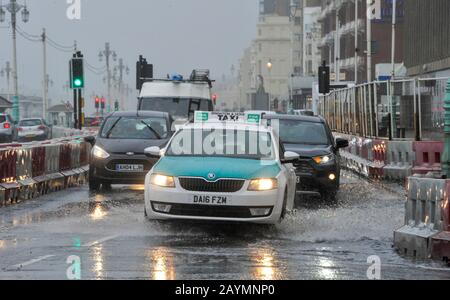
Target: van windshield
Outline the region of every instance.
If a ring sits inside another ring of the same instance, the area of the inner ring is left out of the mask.
[[[189,108],[193,111],[213,111],[212,101],[208,99],[186,98],[175,98],[153,97],[143,98],[141,101],[140,107],[139,109],[143,111],[153,111],[166,112],[170,114],[174,119],[189,118]]]

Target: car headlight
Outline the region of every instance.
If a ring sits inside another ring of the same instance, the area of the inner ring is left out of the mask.
[[[321,156],[313,157],[313,159],[316,163],[320,165],[327,164],[334,162],[334,155],[328,155],[326,156]]]
[[[256,180],[251,180],[248,189],[250,191],[266,191],[273,190],[278,188],[278,183],[277,179],[254,179]]]
[[[150,179],[150,183],[153,185],[161,187],[174,188],[175,186],[175,184],[174,177],[157,174],[152,174]]]
[[[97,146],[94,146],[92,150],[92,153],[95,158],[105,159],[109,157],[110,156],[106,151],[101,148]]]

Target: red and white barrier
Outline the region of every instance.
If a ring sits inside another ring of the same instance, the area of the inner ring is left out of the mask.
[[[437,141],[422,141],[418,142],[413,142],[413,149],[415,153],[416,158],[414,163],[413,172],[415,174],[420,174],[425,175],[430,172],[441,172],[441,156],[444,149],[444,143]]]
[[[415,177],[408,178],[407,193],[407,201],[405,207],[405,225],[394,232],[394,247],[401,253],[405,255],[422,259],[429,258],[448,260],[450,256],[450,241],[449,214],[450,180]]]
[[[0,206],[5,205],[32,198],[54,191],[69,187],[86,182],[91,145],[83,140],[83,138],[77,139],[53,140],[50,142],[33,145],[27,145],[23,147],[12,147],[0,148]]]

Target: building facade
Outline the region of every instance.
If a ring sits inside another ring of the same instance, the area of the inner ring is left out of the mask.
[[[257,25],[257,34],[255,38],[251,43],[250,47],[246,49],[240,63],[239,78],[240,102],[248,109],[266,106],[265,110],[283,110],[286,106],[290,96],[289,91],[289,82],[291,75],[295,72],[302,73],[302,56],[303,52],[301,47],[303,40],[301,32],[303,31],[302,18],[295,19],[291,18],[291,10],[292,4],[291,0],[260,0],[260,12],[259,21]],[[270,100],[271,105],[258,103],[259,101],[266,102],[267,96]],[[296,46],[292,45],[297,41]],[[297,49],[296,53],[293,49]]]
[[[368,47],[367,42],[368,38],[367,23],[368,8],[365,0],[357,0],[359,8],[356,12],[355,0],[322,0],[322,11],[319,17],[322,27],[322,39],[319,45],[321,52],[321,59],[331,66],[332,79],[344,81],[355,81],[359,83],[367,81],[368,77],[367,51]],[[377,77],[375,72],[377,64],[391,63],[392,17],[393,9],[391,0],[375,0],[374,17],[371,21],[371,47],[372,59],[370,76],[373,81]],[[403,36],[405,9],[406,0],[397,0],[396,15],[397,19],[396,32],[395,63],[403,63]],[[355,72],[355,63],[357,67],[357,72]],[[357,36],[357,43],[354,42]]]
[[[426,74],[433,77],[445,77],[450,76],[450,23],[449,19],[450,7],[450,1],[446,0],[435,0],[431,1],[415,0],[408,0],[405,4],[405,49],[404,53],[407,72],[409,76],[421,76]]]

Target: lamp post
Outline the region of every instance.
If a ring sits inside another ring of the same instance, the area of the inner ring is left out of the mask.
[[[273,110],[272,109],[271,100],[271,95],[270,91],[271,87],[271,71],[273,67],[273,65],[271,60],[270,58],[266,65],[268,70],[269,78],[267,86],[269,99],[269,111]]]
[[[115,73],[117,70],[119,74],[118,77],[118,92],[120,99],[120,105],[122,110],[125,108],[123,88],[123,82],[124,72],[127,76],[129,74],[130,70],[128,66],[124,64],[122,57],[121,59],[120,57],[118,65],[114,68]]]
[[[13,40],[13,82],[14,86],[13,95],[13,117],[17,122],[20,118],[19,98],[18,83],[17,58],[17,47],[16,42],[17,38],[16,34],[17,18],[17,13],[21,11],[22,20],[25,24],[29,21],[29,17],[30,13],[25,5],[18,4],[16,0],[10,0],[9,4],[0,5],[0,22],[4,22],[6,19],[6,13],[4,9],[6,9],[11,15],[12,38]]]
[[[110,58],[111,56],[115,62],[117,59],[117,55],[115,51],[111,50],[109,41],[105,44],[105,49],[99,52],[99,61],[102,62],[103,58],[104,57],[105,57],[107,72],[107,85],[108,89],[107,94],[108,99],[107,100],[107,111],[110,112],[111,110],[111,81],[112,74],[111,73],[110,62]]]
[[[3,77],[6,75],[7,87],[7,100],[10,101],[10,77],[12,72],[12,68],[10,67],[10,63],[11,62],[7,61],[5,67],[0,70],[0,74],[2,78]]]
[[[293,106],[293,77],[295,76],[294,59],[294,32],[295,18],[297,14],[298,7],[298,3],[297,0],[291,0],[290,5],[290,12],[291,34],[291,54],[290,52],[291,64],[290,85],[290,93],[289,106],[288,110],[290,111]]]

